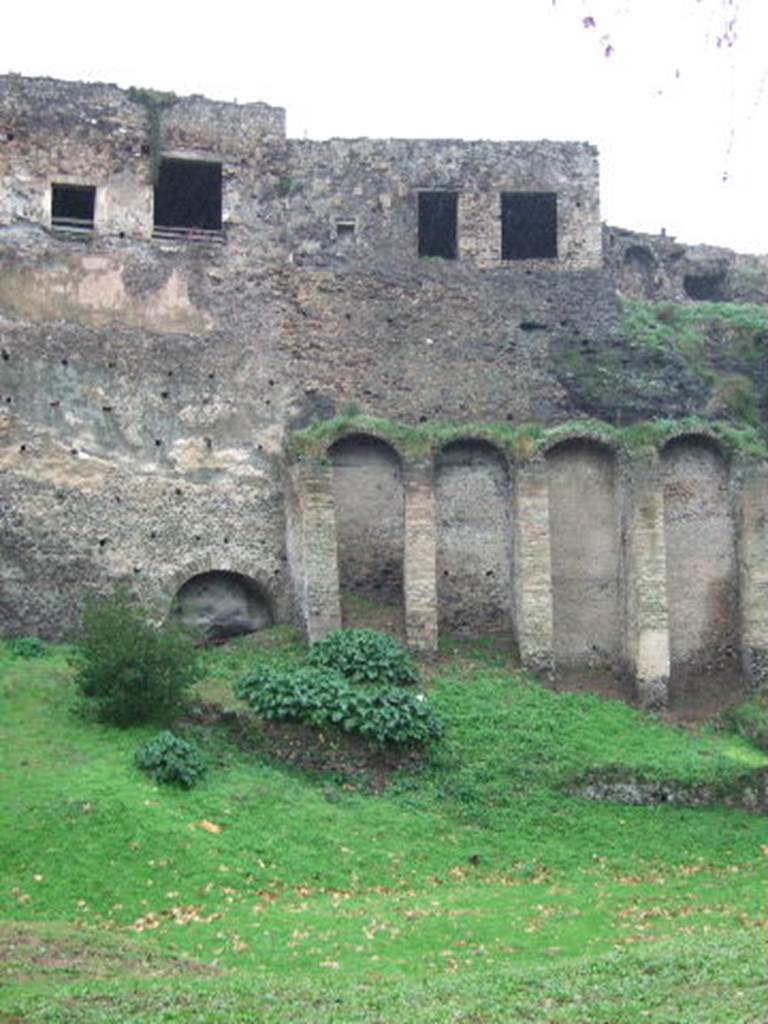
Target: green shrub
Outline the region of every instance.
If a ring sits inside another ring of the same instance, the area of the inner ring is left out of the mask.
[[[139,749],[135,755],[135,762],[138,768],[150,774],[156,782],[163,784],[173,784],[189,790],[200,781],[206,772],[206,767],[197,749],[185,740],[177,737],[170,731],[164,731],[159,733]]]
[[[442,736],[442,727],[423,694],[410,693],[392,685],[365,686],[355,685],[339,674],[325,669],[310,666],[291,670],[261,668],[249,674],[234,686],[235,696],[244,700],[264,718],[304,723],[316,727],[334,727],[379,743],[423,745]]]
[[[763,689],[746,701],[730,708],[724,712],[723,717],[726,726],[762,750],[768,752],[768,689]]]
[[[26,636],[19,636],[11,639],[10,644],[11,653],[16,657],[27,659],[35,659],[45,657],[47,653],[47,644],[37,636],[31,635]]]
[[[299,667],[295,669],[272,668],[264,666],[256,669],[234,684],[233,689],[236,697],[245,701],[263,717],[269,719],[303,722],[315,726],[322,726],[330,723],[334,708],[341,708],[351,690],[350,683],[338,674],[310,667]]]
[[[418,674],[410,655],[393,637],[370,629],[340,629],[332,632],[312,647],[308,661],[313,666],[338,672],[351,681],[357,683],[380,683],[394,685],[412,684],[418,682]]]
[[[75,682],[81,694],[92,701],[98,717],[103,721],[120,726],[151,721],[168,723],[181,704],[185,691],[201,677],[201,664],[192,637],[176,626],[155,627],[147,621],[144,612],[121,590],[108,598],[90,600],[86,602],[81,633],[77,641],[73,661],[76,667]]]

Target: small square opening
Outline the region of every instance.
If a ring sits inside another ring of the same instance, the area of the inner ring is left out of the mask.
[[[76,231],[92,231],[94,227],[95,203],[96,190],[94,186],[78,185],[69,185],[53,183],[51,189],[51,223],[53,227]]]
[[[176,233],[183,233],[183,230],[222,231],[222,167],[221,163],[175,159],[162,159],[154,192],[154,225],[156,230],[171,229]]]
[[[535,258],[557,258],[557,197],[555,193],[532,192],[503,192],[501,196],[501,260],[515,260]]]
[[[344,220],[336,220],[336,235],[339,240],[349,240],[355,237],[356,229],[356,222],[352,219],[348,219]]]
[[[457,219],[458,193],[448,191],[425,191],[418,194],[418,256],[423,257],[439,257],[454,260],[457,256]]]

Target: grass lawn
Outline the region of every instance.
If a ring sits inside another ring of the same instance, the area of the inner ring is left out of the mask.
[[[521,1021],[579,1024],[763,1024],[768,1003],[764,942],[768,840],[763,816],[733,809],[625,806],[568,796],[569,785],[596,769],[623,770],[643,779],[728,789],[766,764],[765,756],[735,736],[681,730],[612,700],[550,692],[529,677],[504,670],[503,660],[481,646],[444,659],[430,672],[429,696],[445,724],[445,736],[416,772],[412,763],[391,775],[386,789],[361,769],[314,774],[281,764],[256,735],[247,749],[235,743],[224,725],[187,722],[179,732],[200,745],[211,768],[204,782],[191,792],[157,786],[132,766],[133,753],[156,729],[113,729],[74,715],[72,677],[62,648],[39,660],[22,660],[0,646],[0,979],[0,1023],[280,1022],[510,1024]],[[293,633],[280,629],[205,654],[208,672],[199,697],[235,708],[230,683],[257,661],[292,665],[303,653]]]

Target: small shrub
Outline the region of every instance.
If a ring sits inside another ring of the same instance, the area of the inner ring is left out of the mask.
[[[410,655],[393,637],[370,629],[340,629],[332,632],[312,647],[308,661],[313,666],[338,672],[353,683],[379,683],[393,685],[412,684],[418,682],[418,674]]]
[[[47,644],[37,636],[31,635],[27,636],[19,636],[11,639],[10,644],[11,653],[16,657],[26,659],[38,659],[46,656],[47,652]]]
[[[234,688],[235,696],[244,700],[264,718],[304,723],[316,727],[334,727],[379,743],[410,744],[421,745],[441,737],[443,729],[423,694],[413,694],[391,685],[366,686],[354,685],[340,674],[324,669],[310,666],[293,670],[259,669],[243,678]]]
[[[258,668],[236,683],[233,688],[236,697],[245,701],[264,718],[300,722],[316,726],[329,724],[331,710],[342,706],[351,688],[347,680],[338,674],[321,669],[303,666],[295,669]]]
[[[192,637],[176,626],[155,627],[147,621],[142,610],[132,602],[127,593],[121,591],[108,598],[91,600],[86,603],[82,628],[73,658],[76,669],[75,683],[82,695],[92,701],[101,720],[121,727],[152,721],[168,723],[181,704],[185,691],[201,677],[201,663]]]
[[[206,772],[206,767],[197,749],[191,744],[167,730],[159,733],[139,749],[135,755],[135,762],[138,768],[150,774],[155,781],[161,784],[173,784],[189,790],[200,781]]]
[[[746,701],[727,709],[723,715],[723,720],[726,726],[762,750],[768,752],[768,689],[763,689]]]

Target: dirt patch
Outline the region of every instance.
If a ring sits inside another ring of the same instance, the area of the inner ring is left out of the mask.
[[[637,704],[635,687],[630,680],[606,669],[569,669],[558,673],[551,685],[556,692],[590,693],[609,699],[617,699],[632,704]]]
[[[732,672],[710,673],[678,678],[673,674],[669,689],[669,704],[667,715],[679,723],[697,725],[709,720],[721,713],[730,706],[746,699],[750,692],[744,681]]]
[[[6,922],[0,924],[0,976],[5,982],[24,983],[49,977],[74,983],[87,978],[103,978],[125,973],[156,977],[184,974],[217,973],[214,969],[196,961],[175,958],[139,948],[128,941],[90,929],[79,929],[66,924]]]
[[[188,721],[196,725],[224,727],[240,748],[268,760],[313,773],[334,775],[343,783],[372,792],[382,792],[387,789],[395,772],[418,772],[424,763],[424,752],[415,749],[375,744],[335,729],[316,729],[302,724],[264,720],[248,711],[228,710],[218,703],[204,703],[193,709]]]

